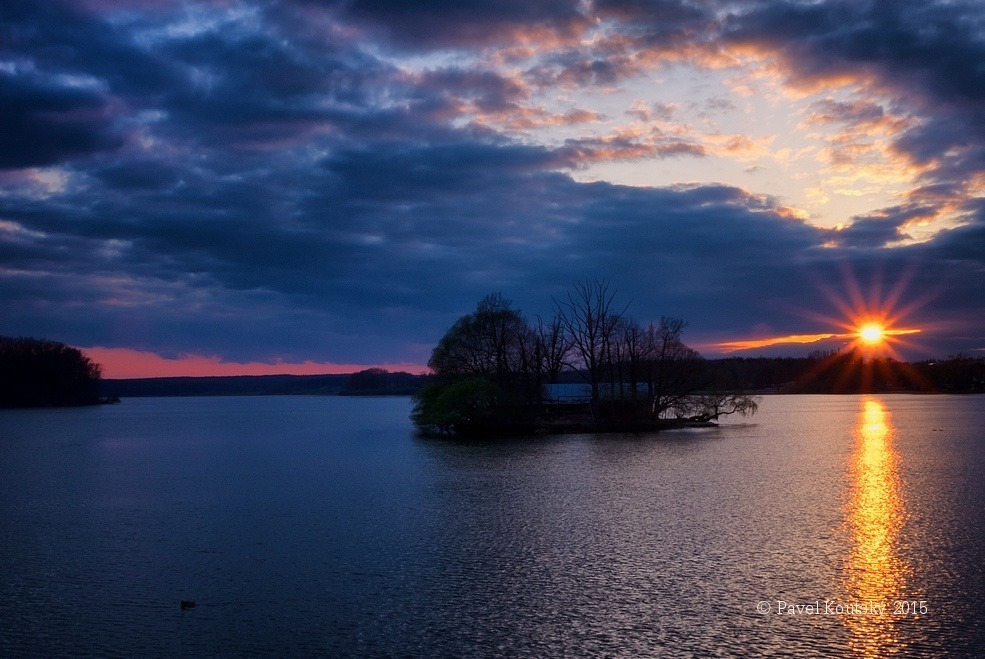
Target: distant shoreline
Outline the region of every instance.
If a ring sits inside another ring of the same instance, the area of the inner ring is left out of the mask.
[[[236,396],[253,395],[386,396],[400,395],[410,396],[424,386],[425,380],[419,376],[408,376],[413,378],[410,384],[401,382],[389,387],[385,381],[376,388],[361,386],[357,389],[351,385],[357,374],[295,375],[279,375],[233,376],[190,376],[150,378],[104,379],[101,383],[102,396],[123,398],[134,397]]]
[[[866,370],[857,364],[845,362],[852,355],[844,355],[832,362],[833,357],[801,358],[726,358],[702,361],[708,386],[718,391],[741,391],[749,395],[810,394],[834,395],[867,393],[936,394],[985,393],[985,359],[956,356],[943,360],[913,364],[886,362],[873,372],[870,378],[862,377]],[[106,397],[189,396],[204,395],[353,395],[357,396],[412,395],[423,389],[433,376],[387,371],[383,369],[369,369],[351,374],[299,375],[185,376],[106,379],[101,381],[100,395]],[[558,384],[585,383],[584,379],[578,372],[567,370],[558,375]],[[854,374],[860,377],[841,377]]]

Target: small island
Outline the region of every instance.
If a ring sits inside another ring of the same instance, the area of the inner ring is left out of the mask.
[[[59,407],[93,405],[108,401],[100,397],[101,368],[79,350],[55,341],[32,338],[0,337],[0,408]]]
[[[702,377],[701,356],[680,339],[686,323],[679,319],[665,317],[644,325],[628,314],[628,306],[617,306],[615,293],[604,280],[578,282],[562,300],[554,299],[554,316],[546,321],[538,316],[532,323],[500,293],[489,294],[478,303],[475,311],[460,318],[438,342],[428,363],[434,380],[416,395],[412,419],[422,434],[463,436],[587,432],[641,432],[696,425],[712,425],[724,414],[755,414],[758,399],[739,391],[711,391]]]

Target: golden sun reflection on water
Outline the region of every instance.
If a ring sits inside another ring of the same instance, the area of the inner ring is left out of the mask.
[[[897,540],[904,518],[904,505],[901,495],[902,490],[898,472],[898,459],[893,447],[894,430],[888,413],[882,403],[874,399],[866,399],[863,404],[856,433],[856,447],[852,461],[853,491],[848,516],[852,537],[852,545],[847,574],[847,591],[850,602],[886,607],[881,613],[844,616],[852,632],[852,648],[858,656],[879,657],[896,653],[903,649],[894,628],[898,618],[893,615],[893,601],[905,599],[905,579],[908,566],[896,553]]]

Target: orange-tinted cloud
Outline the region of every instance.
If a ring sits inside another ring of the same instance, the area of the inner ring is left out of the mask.
[[[119,348],[93,347],[82,349],[90,358],[102,366],[103,377],[113,379],[158,377],[210,376],[279,375],[315,375],[351,373],[376,366],[392,371],[404,371],[417,374],[428,372],[425,365],[404,363],[373,365],[306,361],[299,363],[275,362],[235,362],[225,361],[216,356],[192,355],[182,355],[177,358],[167,358],[153,352]]]

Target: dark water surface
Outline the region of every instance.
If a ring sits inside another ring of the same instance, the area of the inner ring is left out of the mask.
[[[694,655],[984,656],[985,648],[985,398],[944,396],[766,397],[757,416],[718,428],[638,436],[573,436],[471,444],[417,439],[410,428],[408,399],[300,397],[129,399],[118,405],[85,409],[0,412],[0,654],[199,655],[252,653],[394,655]],[[196,600],[195,609],[179,610],[181,599]]]

